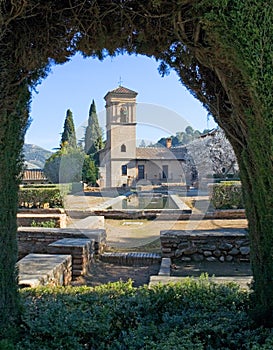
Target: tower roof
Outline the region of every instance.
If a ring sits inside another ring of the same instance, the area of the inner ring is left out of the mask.
[[[121,86],[120,86],[115,89],[111,91],[107,92],[107,93],[104,98],[105,99],[110,96],[121,97],[136,97],[138,93],[125,87]]]

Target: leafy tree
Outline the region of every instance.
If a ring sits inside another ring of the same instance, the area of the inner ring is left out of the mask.
[[[84,162],[84,152],[79,148],[72,148],[66,145],[64,145],[61,149],[56,152],[47,159],[45,164],[44,171],[46,175],[52,183],[61,183],[80,182],[82,179],[82,172],[81,170],[83,166]]]
[[[44,171],[46,175],[52,183],[63,183],[78,182],[82,180],[82,175],[81,171],[84,160],[84,153],[81,147],[78,147],[76,143],[76,137],[74,124],[72,112],[68,109],[65,117],[63,132],[61,138],[61,147],[47,159],[44,167]]]
[[[102,136],[102,132],[100,128],[96,111],[96,107],[93,99],[89,112],[88,125],[87,124],[85,135],[85,143],[84,147],[85,153],[91,155],[89,154],[96,155],[99,150],[103,148]]]
[[[0,168],[1,178],[0,198],[2,211],[0,215],[2,254],[0,261],[0,305],[1,309],[0,330],[17,315],[16,284],[16,214],[18,179],[21,168],[21,150],[29,114],[30,91],[48,74],[51,64],[67,62],[76,52],[101,59],[108,55],[113,55],[126,51],[131,54],[143,54],[161,61],[160,72],[165,75],[171,68],[176,71],[181,81],[204,106],[225,132],[234,149],[239,164],[248,221],[254,282],[253,287],[253,316],[256,321],[266,326],[273,326],[273,256],[272,252],[273,242],[273,127],[272,60],[273,8],[269,1],[251,0],[199,0],[177,1],[149,0],[145,2],[145,9],[140,1],[125,0],[121,2],[113,1],[58,1],[1,1],[0,6],[0,119]]]
[[[95,162],[90,155],[85,155],[82,170],[82,178],[83,182],[93,185],[93,186],[96,185],[96,182],[98,178],[98,168],[95,163]]]
[[[194,130],[191,126],[187,126],[185,129],[186,134],[191,135],[193,135],[194,131]]]
[[[201,132],[198,130],[194,130],[193,133],[193,139],[199,138],[201,136]]]
[[[64,144],[68,144],[70,148],[75,148],[77,147],[77,143],[75,129],[73,118],[73,115],[70,109],[68,109],[66,115],[65,121],[64,123],[64,127],[61,139],[61,146],[62,148]]]
[[[172,135],[168,138],[171,138],[172,142],[172,146],[178,146],[185,145],[189,143],[196,138],[198,138],[201,134],[202,133],[198,130],[194,130],[191,126],[187,126],[185,129],[185,132],[176,132],[176,136]],[[157,141],[157,145],[162,146],[166,146],[166,144],[167,138],[164,137]]]

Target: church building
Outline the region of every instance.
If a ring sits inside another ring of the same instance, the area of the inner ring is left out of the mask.
[[[120,85],[119,87],[107,93],[104,98],[106,102],[106,146],[100,153],[100,181],[103,188],[130,186],[140,184],[158,184],[170,182],[175,183],[185,183],[187,154],[185,147],[172,147],[171,142],[169,138],[165,147],[137,147],[136,142],[136,128],[137,124],[136,105],[136,98],[138,93]]]

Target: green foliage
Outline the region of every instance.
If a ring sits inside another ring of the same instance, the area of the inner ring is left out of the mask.
[[[52,228],[56,228],[57,226],[56,227],[56,222],[54,220],[42,221],[40,222],[33,220],[31,224],[31,227],[39,227]]]
[[[176,132],[176,135],[172,135],[169,137],[168,138],[164,137],[157,141],[157,144],[161,145],[166,146],[166,140],[169,138],[171,138],[172,142],[172,146],[180,146],[185,145],[189,143],[195,139],[200,137],[200,136],[205,134],[210,131],[206,129],[202,132],[201,132],[198,130],[194,130],[191,126],[187,126],[185,129],[185,131],[180,132]]]
[[[203,276],[199,280],[187,279],[182,283],[136,288],[131,287],[133,282],[108,284],[94,288],[82,287],[25,289],[21,292],[24,303],[24,312],[22,316],[22,336],[15,346],[17,350],[32,349],[52,349],[52,343],[56,349],[95,349],[99,350],[110,349],[138,350],[142,349],[153,350],[163,349],[168,350],[187,349],[266,349],[266,344],[272,344],[273,338],[271,331],[255,327],[253,323],[247,314],[249,302],[248,294],[240,290],[235,284],[219,285],[208,281],[207,277]]]
[[[50,208],[61,207],[64,205],[63,200],[63,194],[61,188],[57,187],[50,188],[44,187],[40,187],[28,188],[22,187],[24,188],[20,188],[19,193],[18,203],[20,208],[44,208],[44,206],[49,205]]]
[[[16,267],[17,255],[17,221],[16,217],[18,206],[18,190],[21,179],[19,174],[22,173],[23,158],[21,152],[23,146],[25,133],[28,125],[29,109],[29,102],[30,94],[26,82],[21,82],[17,90],[16,98],[13,100],[11,97],[13,93],[6,85],[4,92],[1,88],[3,82],[0,78],[0,116],[1,120],[0,131],[0,198],[1,205],[0,210],[0,311],[0,340],[8,325],[16,321],[20,313],[20,302],[17,287],[17,271]],[[7,74],[9,70],[8,66],[14,65],[10,62],[4,69]],[[1,64],[0,74],[4,72]]]
[[[239,181],[224,181],[217,184],[210,185],[210,199],[215,209],[240,209],[244,208],[243,198],[241,184]]]
[[[0,350],[15,350],[13,343],[10,340],[6,339],[2,339],[4,340],[0,340]]]
[[[76,148],[77,147],[77,143],[75,129],[73,118],[73,115],[70,109],[68,109],[66,115],[66,116],[64,124],[64,128],[61,139],[61,146],[62,148],[65,144],[67,147],[67,145],[72,148]]]
[[[103,148],[102,136],[102,132],[100,128],[96,111],[96,107],[93,99],[91,106],[90,107],[89,113],[88,124],[86,128],[84,142],[84,150],[86,154],[91,155],[92,155],[98,166],[98,159],[97,152],[101,149]]]
[[[51,156],[46,162],[44,169],[45,174],[49,178],[51,182],[56,183],[63,183],[80,182],[82,179],[82,169],[84,161],[85,155],[83,151],[79,148],[72,148],[68,146],[65,146]]]
[[[90,184],[94,186],[96,183],[97,178],[98,180],[98,168],[95,163],[91,156],[86,155],[84,159],[84,161],[82,169],[82,181],[86,183]]]

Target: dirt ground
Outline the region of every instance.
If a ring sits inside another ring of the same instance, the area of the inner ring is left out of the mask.
[[[173,276],[190,276],[197,277],[204,273],[208,273],[209,276],[221,277],[230,276],[228,277],[239,276],[250,276],[252,275],[250,263],[244,262],[236,263],[238,262],[227,262],[223,263],[219,262],[209,262],[189,263],[174,261],[174,264],[172,265],[171,274]]]
[[[227,220],[193,220],[187,221],[179,220],[175,221],[169,220],[121,220],[105,219],[105,227],[107,234],[107,241],[109,246],[123,249],[128,248],[132,249],[133,247],[138,248],[151,243],[159,239],[161,230],[186,230],[190,231],[195,230],[217,230],[227,228],[236,228],[241,229],[247,227],[247,222],[245,219]]]
[[[73,282],[73,285],[85,285],[93,287],[111,282],[116,282],[121,281],[125,282],[129,280],[129,279],[133,280],[133,286],[138,287],[149,283],[150,275],[157,275],[160,267],[159,263],[148,266],[124,266],[106,263],[98,260],[96,260],[92,265],[88,275],[79,278]]]

